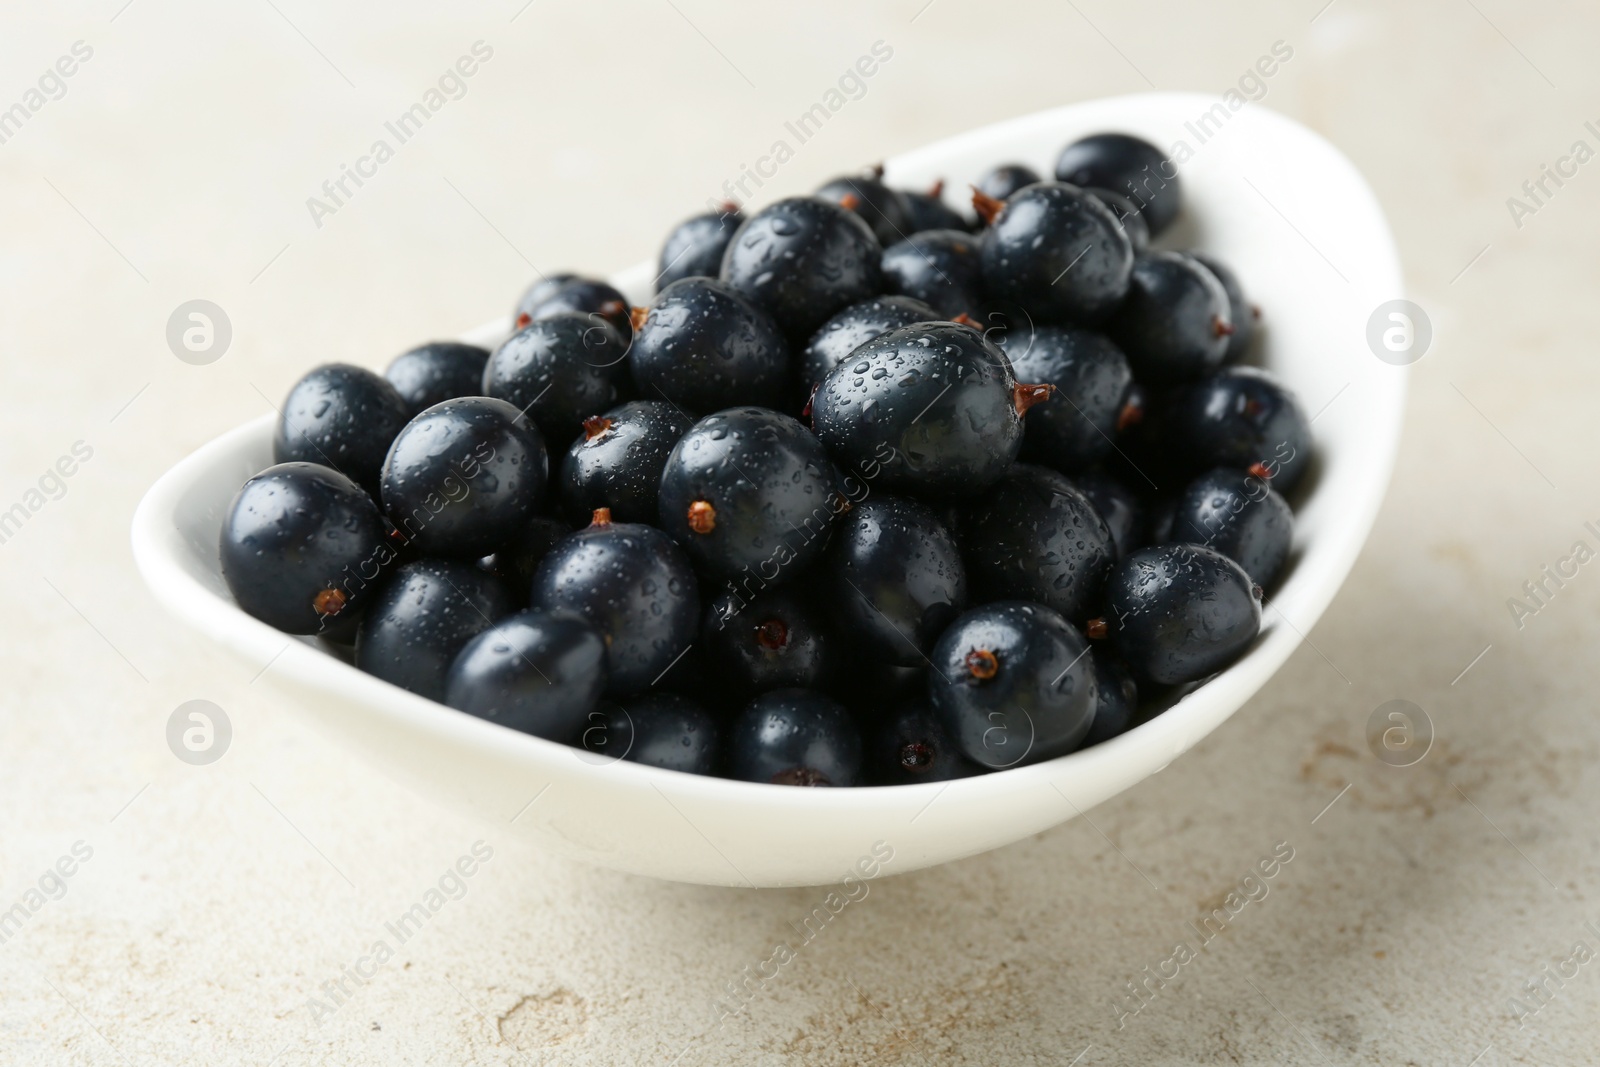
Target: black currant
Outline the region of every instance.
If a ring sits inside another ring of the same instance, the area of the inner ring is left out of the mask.
[[[438,559],[423,559],[401,565],[363,616],[355,644],[355,666],[397,686],[439,702],[444,699],[447,673],[466,643],[514,610],[514,597],[500,580],[467,562]]]
[[[590,620],[604,636],[608,654],[608,693],[623,696],[643,691],[659,680],[696,638],[700,604],[694,574],[681,549],[658,529],[640,524],[614,523],[603,509],[597,512],[591,525],[564,538],[546,555],[536,571],[529,600],[534,608],[574,610]]]
[[[540,431],[516,409],[503,401],[485,397],[466,397],[441,402],[411,420],[395,439],[383,466],[381,481],[384,511],[407,541],[423,553],[475,560],[509,542],[535,513],[543,497],[548,474],[548,459]]]
[[[293,462],[275,465],[249,479],[236,494],[223,521],[219,547],[222,574],[238,605],[247,613],[288,634],[314,634],[356,618],[364,611],[398,553],[374,501],[358,484],[336,470],[311,463]]]
[[[727,285],[712,278],[694,277],[681,280],[663,290],[648,310],[640,315],[629,362],[640,395],[650,400],[667,400],[694,414],[706,414],[739,404],[777,406],[790,387],[788,345],[773,319]]]
[[[274,463],[299,462],[314,463],[340,471],[371,491],[375,491],[385,456],[393,440],[411,416],[406,402],[388,380],[363,368],[338,363],[319,366],[302,377],[291,390],[280,413],[273,445]]]
[[[654,524],[657,519],[657,498],[663,469],[671,450],[691,424],[679,407],[664,401],[636,400],[584,420],[583,433],[573,442],[564,460],[561,478],[561,500],[568,514],[577,519],[590,517],[596,508],[609,508],[615,521]]]

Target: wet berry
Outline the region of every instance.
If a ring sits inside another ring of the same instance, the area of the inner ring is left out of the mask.
[[[1177,168],[1157,147],[1141,139],[1122,133],[1101,133],[1084,138],[1067,146],[1058,157],[1055,167],[1056,180],[1080,186],[1104,188],[1125,196],[1138,205],[1152,235],[1159,235],[1177,217],[1181,204],[1181,189]]]
[[[863,757],[860,729],[844,707],[815,691],[795,688],[770,691],[756,697],[733,719],[728,736],[728,774],[735,779],[780,785],[848,787],[859,784]]]
[[[633,401],[584,420],[583,431],[572,443],[563,462],[560,487],[561,500],[567,514],[579,522],[588,518],[596,508],[609,508],[615,522],[656,523],[657,497],[662,473],[670,451],[691,423],[679,407],[664,401]]]
[[[857,214],[872,230],[881,245],[886,246],[906,237],[913,229],[908,206],[903,193],[885,186],[879,175],[869,176],[845,176],[834,179],[819,187],[814,196],[833,202]]]
[[[530,584],[539,564],[555,544],[572,532],[573,526],[562,519],[535,515],[507,541],[498,546],[494,552],[481,558],[477,563],[480,568],[501,579],[511,591],[519,604],[525,604]]]
[[[606,282],[574,276],[560,276],[566,279],[558,284],[535,283],[518,303],[513,315],[513,332],[521,330],[533,322],[565,314],[579,314],[592,326],[602,319],[615,329],[624,345],[631,339],[630,306],[622,293]]]
[[[370,496],[350,478],[330,468],[310,463],[293,462],[275,465],[248,480],[234,498],[223,521],[219,547],[222,574],[237,604],[247,613],[288,634],[314,634],[359,617],[373,597],[396,553],[383,519]]]
[[[446,400],[415,417],[397,436],[384,464],[381,482],[384,511],[406,541],[423,553],[475,560],[513,539],[535,513],[547,488],[548,460],[539,430],[508,403],[483,396]]]
[[[1004,201],[1023,187],[1039,182],[1042,178],[1036,171],[1022,164],[1010,163],[996,166],[985,172],[975,184],[976,189],[985,195],[994,199]]]
[[[1073,476],[1072,482],[1089,500],[1106,524],[1114,542],[1117,558],[1121,558],[1143,543],[1145,509],[1138,495],[1123,482],[1105,473],[1096,471]]]
[[[1312,449],[1309,421],[1297,399],[1269,372],[1254,367],[1231,367],[1216,373],[1180,391],[1163,414],[1163,444],[1171,455],[1180,458],[1191,472],[1221,465],[1245,470],[1262,463],[1276,490],[1286,494],[1296,486],[1311,462]]]
[[[363,617],[355,644],[355,661],[359,668],[414,693],[438,701],[444,701],[447,672],[466,643],[514,610],[514,597],[499,579],[466,562],[424,558],[400,566]]]
[[[956,541],[927,506],[910,499],[878,495],[854,507],[842,518],[817,577],[837,632],[855,651],[884,662],[913,667],[924,665],[934,640],[968,603],[966,573]]]
[[[397,357],[385,371],[385,376],[404,400],[411,416],[445,400],[466,396],[480,395],[484,368],[490,352],[478,346],[452,342],[433,342],[410,350]]]
[[[1253,339],[1259,312],[1248,300],[1234,271],[1215,257],[1197,252],[1189,252],[1190,257],[1199,262],[1216,277],[1227,295],[1233,332],[1229,335],[1226,359],[1231,362],[1237,360],[1247,352]]]
[[[948,733],[965,756],[990,769],[1001,769],[1055,758],[1076,748],[1090,729],[1096,706],[1095,675],[1086,639],[1057,613],[1040,604],[1009,600],[978,607],[959,617],[935,643],[929,680],[929,699]]]
[[[1113,454],[1126,417],[1134,379],[1128,361],[1119,348],[1101,333],[1079,327],[1043,325],[1016,341],[1010,330],[999,334],[1005,341],[1003,346],[1018,380],[1054,386],[1053,394],[1028,411],[1021,458],[1069,473],[1081,471]]]
[[[634,762],[669,770],[704,775],[715,773],[721,748],[721,728],[715,716],[693,701],[677,693],[653,693],[602,704],[590,712],[580,745],[597,756]]]
[[[580,313],[566,312],[533,322],[507,339],[490,357],[483,372],[482,393],[507,402],[530,418],[554,447],[564,445],[580,432],[582,419],[615,406],[628,388],[627,346],[605,322]]]
[[[903,191],[911,228],[907,231],[908,235],[929,230],[944,229],[963,231],[970,229],[970,225],[962,215],[947,205],[943,200],[944,182],[938,181],[926,192]]]
[[[828,529],[845,501],[834,486],[832,469],[819,441],[792,417],[759,407],[737,407],[700,419],[674,446],[662,475],[658,505],[661,528],[681,544],[698,566],[725,579],[748,573],[769,584],[783,581],[822,553]]]
[[[1097,701],[1090,730],[1082,743],[1082,748],[1097,744],[1125,732],[1131,724],[1138,706],[1138,687],[1132,671],[1113,649],[1091,633],[1092,644],[1090,657],[1095,671]]]
[[[328,364],[310,371],[295,384],[282,406],[273,445],[274,463],[311,462],[340,471],[371,491],[376,489],[383,462],[390,445],[410,417],[407,404],[388,380],[360,367],[344,364]]]
[[[978,600],[1019,599],[1046,604],[1073,622],[1083,620],[1098,611],[1103,583],[1117,556],[1111,532],[1091,502],[1067,478],[1047,468],[1018,463],[976,506],[966,536],[968,573]]]
[[[1172,540],[1206,545],[1238,563],[1258,587],[1271,588],[1288,556],[1294,521],[1288,504],[1265,480],[1234,468],[1215,468],[1192,481],[1177,498],[1171,535]]]
[[[950,736],[939,716],[923,698],[903,705],[888,715],[871,731],[867,747],[868,774],[876,784],[898,785],[946,781],[984,773],[986,768],[966,758]]]
[[[717,277],[725,251],[734,234],[746,218],[733,203],[727,203],[722,210],[696,215],[675,226],[664,242],[658,261],[658,276],[655,283],[658,293],[675,282],[688,277]]]
[[[504,618],[472,639],[460,652],[447,675],[445,702],[453,708],[534,736],[575,746],[605,685],[607,648],[600,632],[582,617],[569,611],[529,611]]]
[[[1041,182],[1022,189],[1005,202],[982,237],[981,254],[986,289],[995,297],[1012,300],[1043,318],[1092,323],[1102,319],[1120,304],[1128,289],[1134,254],[1128,237],[1109,208],[1081,189],[1058,182]]]
[[[881,245],[861,217],[834,204],[811,196],[781,200],[760,210],[741,227],[725,254],[719,278],[773,317],[791,341],[808,337],[828,318],[845,307],[878,294],[882,290]]]
[[[1162,685],[1174,685],[1202,679],[1234,661],[1253,641],[1260,629],[1261,605],[1256,585],[1241,567],[1217,551],[1199,545],[1176,543],[1138,549],[1116,566],[1107,582],[1106,601],[1110,641],[1140,678]]]
[[[709,670],[719,685],[742,698],[772,689],[796,687],[821,688],[829,679],[833,659],[829,650],[833,635],[827,632],[820,613],[799,593],[790,589],[771,589],[746,597],[736,590],[725,591],[709,603],[700,631]]]
[[[1137,204],[1125,196],[1110,190],[1098,188],[1088,188],[1084,190],[1110,208],[1127,235],[1136,255],[1142,253],[1148,249],[1151,237],[1148,225]]]
[[[932,230],[915,234],[886,248],[882,260],[885,283],[890,292],[914,298],[935,308],[942,317],[953,319],[959,315],[975,316],[982,310],[984,298],[981,262],[978,251],[978,239],[972,234],[955,230]]]
[[[908,326],[883,335],[861,347],[826,376],[813,399],[812,418],[817,435],[837,462],[889,490],[940,497],[971,495],[994,483],[1010,466],[1021,444],[1023,414],[1032,399],[1020,391],[1004,354],[969,326],[936,322]]]
[[[1192,381],[1216,369],[1224,360],[1233,328],[1227,295],[1213,274],[1189,256],[1180,253],[1157,251],[1140,256],[1134,265],[1127,297],[1107,329],[1124,351],[1141,383],[1160,387]]]
[[[773,319],[728,286],[712,278],[693,277],[678,281],[661,292],[638,328],[630,355],[633,380],[644,399],[670,401],[691,414],[706,414],[739,404],[778,405],[790,385],[788,345]]]
[[[700,607],[694,574],[682,551],[662,531],[641,524],[615,523],[601,510],[590,525],[560,541],[542,561],[535,575],[529,601],[534,608],[574,610],[588,619],[604,636],[608,655],[608,692],[614,696],[641,692],[658,680],[695,639]]]
[[[895,329],[921,322],[940,321],[940,312],[921,301],[907,296],[880,296],[849,306],[831,317],[813,334],[800,356],[800,375],[808,390],[819,383],[834,368],[863,344]]]

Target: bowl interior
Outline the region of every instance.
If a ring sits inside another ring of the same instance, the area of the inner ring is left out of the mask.
[[[474,719],[359,673],[312,640],[285,636],[235,608],[220,575],[216,545],[223,515],[239,485],[271,462],[271,413],[213,441],[167,472],[141,502],[132,531],[137,562],[155,596],[178,617],[241,655],[312,719],[402,781],[566,854],[632,872],[691,882],[748,887],[836,882],[867,857],[881,873],[898,873],[999,847],[1071,817],[1165,766],[1231,714],[1272,675],[1324,610],[1353,564],[1382,500],[1399,437],[1405,372],[1378,360],[1365,345],[1366,320],[1376,305],[1402,295],[1397,255],[1381,210],[1362,178],[1338,151],[1306,128],[1253,104],[1233,113],[1215,98],[1189,94],[1145,94],[1059,108],[972,131],[887,161],[886,181],[903,188],[924,188],[943,178],[950,200],[995,162],[1023,162],[1048,175],[1061,146],[1088,133],[1117,129],[1146,137],[1179,159],[1185,212],[1161,246],[1200,248],[1232,265],[1263,316],[1255,361],[1284,378],[1312,416],[1317,465],[1297,497],[1293,564],[1267,605],[1261,637],[1243,658],[1154,717],[1109,742],[1056,760],[956,782],[887,788],[803,790],[691,776],[599,757]],[[643,263],[612,279],[635,302],[648,302],[655,268]],[[508,331],[503,320],[469,332],[464,339],[491,345]]]

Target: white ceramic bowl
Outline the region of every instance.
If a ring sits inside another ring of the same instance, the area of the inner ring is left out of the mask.
[[[217,544],[221,519],[240,484],[271,463],[271,414],[216,439],[168,471],[146,495],[135,516],[132,547],[153,594],[178,617],[258,667],[291,705],[404,782],[561,853],[618,869],[679,881],[736,886],[787,886],[837,882],[864,858],[893,849],[884,873],[908,871],[997,848],[1062,822],[1155,773],[1221,723],[1257,691],[1316,622],[1352,566],[1384,495],[1401,427],[1405,371],[1376,359],[1365,343],[1365,323],[1376,305],[1402,295],[1397,253],[1378,203],[1352,164],[1318,135],[1254,104],[1232,115],[1202,144],[1200,117],[1214,114],[1218,99],[1190,94],[1148,94],[1062,107],[963,134],[888,161],[886,178],[897,187],[922,188],[943,177],[953,196],[995,162],[1021,161],[1048,175],[1058,150],[1077,137],[1105,130],[1128,131],[1166,148],[1184,140],[1195,153],[1180,167],[1186,200],[1174,243],[1213,252],[1234,267],[1264,316],[1259,360],[1286,380],[1312,415],[1318,462],[1297,509],[1293,566],[1266,610],[1262,635],[1244,658],[1158,716],[1107,743],[1043,763],[948,783],[881,788],[807,790],[686,775],[627,762],[609,762],[448,709],[357,671],[307,639],[289,638],[236,608],[220,575]],[[654,269],[643,264],[613,279],[637,302],[647,302]],[[474,331],[467,338],[490,345],[506,333],[505,321]]]

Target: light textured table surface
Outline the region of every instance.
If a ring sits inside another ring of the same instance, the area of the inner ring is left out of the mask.
[[[299,0],[100,0],[68,7],[6,3],[0,48],[0,110],[20,101],[80,40],[93,52],[0,147],[0,506],[42,504],[0,548],[0,911],[49,891],[0,947],[0,1061],[9,1064],[1347,1064],[1592,1064],[1600,1031],[1596,684],[1600,565],[1583,565],[1519,625],[1506,605],[1600,521],[1597,328],[1600,162],[1559,164],[1579,139],[1600,150],[1593,6],[1501,0],[1006,4],[950,0],[810,4],[469,2],[315,5]],[[500,315],[536,269],[602,272],[651,256],[670,222],[698,208],[879,39],[894,57],[761,191],[765,200],[949,133],[1050,105],[1153,87],[1224,92],[1278,40],[1294,49],[1259,103],[1307,122],[1351,155],[1384,201],[1436,341],[1415,370],[1403,448],[1385,509],[1345,589],[1284,670],[1232,720],[1163,772],[1079,820],[987,856],[877,883],[770,980],[745,983],[822,891],[738,892],[663,884],[562,862],[437,810],[310,732],[240,665],[160,614],[133,571],[127,532],[135,502],[160,472],[209,438],[265,410],[312,363],[337,359],[379,367],[402,348]],[[314,221],[305,203],[479,40],[494,50],[464,89],[332,214]],[[465,891],[330,1013],[310,1004],[478,839],[494,848]],[[1162,969],[1177,944],[1280,842],[1294,857],[1172,981],[1133,1001],[1126,984]],[[1438,738],[1421,764],[1395,769],[1368,752],[1363,729],[1374,707],[1397,697],[1425,708]],[[220,762],[194,767],[174,759],[163,734],[175,706],[198,697],[224,707],[235,736]],[[172,309],[200,297],[227,310],[232,347],[208,367],[180,363],[164,339]],[[71,478],[39,480],[82,441]],[[1527,198],[1545,163],[1572,175]]]

